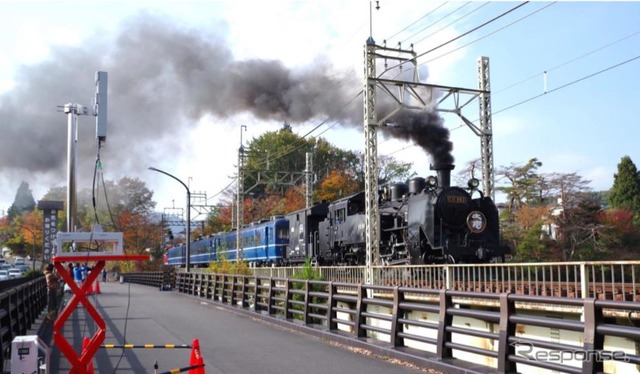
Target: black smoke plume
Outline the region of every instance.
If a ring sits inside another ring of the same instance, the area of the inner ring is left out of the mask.
[[[94,73],[99,70],[109,72],[109,93],[108,130],[106,148],[110,170],[117,169],[118,178],[143,168],[163,157],[174,157],[188,147],[185,134],[204,116],[224,118],[248,111],[260,119],[299,123],[317,118],[337,120],[342,124],[362,126],[361,102],[354,106],[361,111],[349,109],[338,112],[362,87],[360,78],[335,74],[329,63],[315,62],[311,57],[309,66],[296,70],[285,67],[282,62],[274,60],[235,60],[219,29],[188,29],[156,16],[141,14],[125,22],[114,39],[106,39],[98,34],[77,47],[54,47],[48,60],[34,65],[22,66],[15,77],[16,85],[12,90],[0,96],[0,171],[23,176],[28,180],[34,175],[47,175],[50,181],[63,182],[66,168],[67,117],[55,108],[70,102],[90,106],[95,93]],[[79,139],[78,174],[80,178],[91,178],[96,152],[94,116],[81,116],[79,120]],[[221,137],[230,130],[221,128]]]
[[[383,127],[383,131],[391,136],[414,142],[421,147],[432,156],[434,165],[454,164],[454,158],[452,154],[453,144],[449,139],[449,130],[443,126],[443,120],[436,112],[432,111],[401,110],[390,118],[389,122],[394,126]]]

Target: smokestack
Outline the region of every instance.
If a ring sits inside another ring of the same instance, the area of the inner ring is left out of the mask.
[[[451,164],[446,164],[442,164],[430,165],[430,169],[436,171],[437,175],[438,182],[438,186],[442,188],[446,188],[450,187],[451,174],[451,170],[455,169],[455,165]]]

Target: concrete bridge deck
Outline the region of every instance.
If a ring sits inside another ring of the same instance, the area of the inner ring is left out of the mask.
[[[106,337],[104,343],[117,345],[128,344],[140,345],[191,344],[194,338],[199,340],[206,373],[248,374],[253,373],[269,374],[294,373],[317,374],[335,373],[376,374],[432,372],[426,369],[397,364],[385,359],[354,352],[323,340],[224,309],[199,299],[170,291],[162,292],[155,288],[127,283],[123,284],[110,282],[100,284],[101,294],[88,297],[106,322]],[[94,373],[161,373],[189,366],[191,349],[117,348],[100,348],[93,359]],[[81,351],[83,337],[92,337],[97,329],[96,324],[84,308],[78,308],[64,325],[62,332],[77,352]],[[65,373],[72,369],[69,362],[56,347],[52,347],[51,373]],[[157,371],[153,368],[157,361]]]

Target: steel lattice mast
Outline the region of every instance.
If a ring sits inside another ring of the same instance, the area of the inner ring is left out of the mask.
[[[366,261],[365,284],[374,284],[373,265],[378,256],[379,250],[379,225],[378,204],[377,139],[376,87],[376,69],[375,64],[376,60],[375,55],[376,48],[374,40],[370,37],[366,43],[364,53],[365,65],[364,78],[365,76],[364,89],[364,124],[365,146],[365,228]]]
[[[492,133],[491,104],[490,86],[489,57],[479,57],[477,61],[478,67],[478,73],[480,96],[479,95],[480,109],[480,127],[482,170],[482,174],[483,188],[485,195],[491,197],[495,202],[494,179],[494,174],[493,170],[494,166],[493,152]]]
[[[455,114],[481,139],[482,176],[485,195],[494,198],[493,155],[489,74],[489,58],[483,57],[478,58],[479,89],[473,89],[420,83],[417,67],[417,55],[414,51],[375,45],[373,38],[369,37],[364,48],[365,70],[364,96],[365,170],[365,229],[366,259],[365,282],[372,285],[375,281],[373,267],[378,260],[380,235],[379,228],[377,152],[377,127],[385,124],[389,118],[402,109],[423,110],[433,110]],[[394,61],[401,70],[403,65],[411,65],[407,68],[413,69],[413,74],[409,81],[394,79],[387,79],[382,76],[392,69],[386,69],[380,76],[376,76],[376,60],[384,60],[386,66],[388,60]],[[384,95],[390,97],[394,106],[381,119],[378,115],[376,104],[376,91],[378,87]],[[476,98],[480,100],[480,126],[475,124],[464,116],[463,109]],[[464,95],[471,97],[465,101],[461,100]],[[447,105],[451,101],[453,105]]]
[[[305,195],[306,207],[309,208],[313,203],[312,189],[313,177],[313,155],[311,152],[307,152],[306,155],[306,171],[305,169],[306,183]]]

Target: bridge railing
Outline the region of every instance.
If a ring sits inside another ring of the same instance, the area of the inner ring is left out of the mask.
[[[577,298],[590,297],[613,300],[640,301],[640,261],[609,261],[603,262],[514,263],[474,264],[416,265],[412,266],[374,267],[374,277],[376,284],[423,288],[444,289],[498,293],[507,292],[530,295],[573,297]],[[317,267],[323,279],[341,282],[364,283],[365,266],[353,266],[349,267]],[[254,275],[281,278],[291,278],[298,268],[294,267],[283,267],[279,268],[260,268],[252,269]]]
[[[47,300],[47,290],[45,276],[39,276],[32,278],[19,278],[10,280],[0,281],[0,345],[1,349],[0,360],[0,368],[5,368],[5,361],[10,357],[11,343],[15,337],[25,335],[35,322],[46,306]]]
[[[303,280],[270,277],[197,273],[177,273],[177,291],[253,315],[267,316],[273,322],[297,327],[318,335],[330,334],[332,339],[367,348],[381,346],[397,348],[398,355],[408,354],[402,358],[424,365],[428,364],[437,369],[441,365],[453,365],[459,368],[469,368],[483,365],[501,372],[518,372],[525,366],[571,373],[605,372],[604,365],[616,365],[614,372],[632,372],[640,362],[636,348],[615,350],[611,339],[624,339],[640,342],[640,329],[634,321],[640,316],[640,303],[635,302],[519,294],[505,292],[491,293],[340,282]],[[582,319],[571,319],[560,313],[539,313],[541,304],[552,310],[567,307],[582,310]],[[551,340],[537,331],[527,334],[522,332],[538,328],[552,329],[560,335],[579,335],[578,339]],[[462,308],[459,300],[473,300],[484,308]],[[124,280],[140,280],[139,276],[128,278]],[[614,319],[616,315],[626,317]]]

